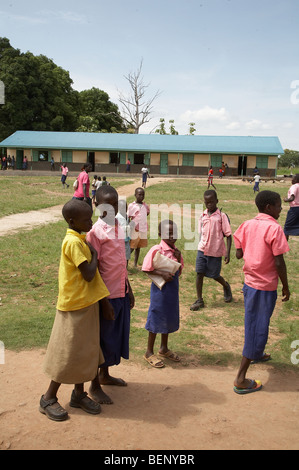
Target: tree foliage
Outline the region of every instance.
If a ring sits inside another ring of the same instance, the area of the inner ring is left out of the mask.
[[[281,167],[290,167],[294,165],[295,167],[299,167],[299,151],[285,149],[284,152],[283,156],[282,154],[278,161],[278,166]]]
[[[124,131],[125,127],[119,113],[117,105],[110,102],[109,97],[105,92],[94,88],[80,92],[72,88],[73,82],[68,72],[55,64],[52,60],[43,55],[35,56],[31,52],[21,53],[19,49],[13,48],[7,38],[0,38],[0,80],[5,84],[5,103],[0,105],[0,141],[18,130],[49,131],[66,131],[87,130],[92,132],[97,131]]]

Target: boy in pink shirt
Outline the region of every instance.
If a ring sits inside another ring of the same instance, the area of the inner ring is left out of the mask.
[[[218,200],[217,193],[213,190],[207,190],[204,194],[204,201],[207,208],[199,218],[199,230],[200,238],[196,261],[196,270],[197,276],[196,280],[197,300],[191,306],[189,310],[196,311],[204,307],[204,302],[202,297],[203,281],[205,276],[214,279],[221,284],[224,290],[224,298],[225,302],[232,302],[232,295],[230,286],[220,274],[223,255],[225,258],[225,264],[228,264],[230,260],[231,240],[232,240],[230,224],[227,215],[221,212],[217,207]],[[225,247],[224,238],[227,237],[227,247]]]
[[[246,379],[246,374],[252,360],[257,361],[264,361],[270,359],[269,355],[264,354],[264,349],[267,343],[270,320],[276,303],[278,278],[282,281],[282,289],[283,301],[289,300],[290,295],[288,284],[286,267],[283,254],[290,250],[282,228],[277,221],[281,211],[281,199],[278,193],[270,191],[262,191],[257,196],[255,200],[259,213],[255,218],[243,223],[234,234],[234,240],[236,248],[236,257],[244,260],[244,268],[245,280],[243,288],[245,312],[245,341],[242,361],[234,385],[234,391],[239,394],[244,394],[261,390],[262,386],[260,381]]]
[[[111,185],[103,185],[96,191],[96,204],[99,208],[101,214],[98,220],[87,234],[86,239],[91,245],[93,242],[98,255],[98,267],[102,278],[110,293],[108,297],[109,303],[108,308],[105,312],[100,306],[100,323],[101,327],[100,342],[105,361],[100,367],[99,377],[93,380],[89,392],[96,402],[109,404],[113,402],[101,389],[101,385],[108,385],[125,386],[127,382],[109,375],[109,367],[120,364],[121,358],[129,359],[130,310],[134,307],[134,298],[128,278],[125,245],[125,235],[116,218],[118,211],[118,193]]]
[[[289,202],[290,206],[285,223],[284,230],[287,239],[288,241],[289,236],[299,236],[299,174],[296,174],[292,180],[292,185],[289,190],[287,198],[284,198],[284,202]]]

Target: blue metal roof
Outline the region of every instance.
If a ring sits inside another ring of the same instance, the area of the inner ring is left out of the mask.
[[[187,153],[251,154],[276,155],[284,153],[278,137],[240,136],[171,135],[145,134],[94,133],[72,132],[47,132],[25,131],[17,131],[6,139],[1,142],[0,146],[12,148],[62,149],[77,150],[128,152]]]

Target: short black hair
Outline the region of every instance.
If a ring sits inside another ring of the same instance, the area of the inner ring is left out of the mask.
[[[275,206],[273,205],[275,205],[277,201],[281,200],[281,198],[280,194],[272,191],[266,190],[259,192],[257,196],[256,195],[255,203],[259,211],[262,212],[264,211],[267,205]]]
[[[214,195],[216,199],[218,199],[217,194],[215,190],[209,190],[211,189],[207,190],[204,192],[204,197],[206,196],[210,196]]]
[[[92,210],[90,206],[87,202],[77,199],[72,199],[66,203],[63,207],[62,210],[62,214],[67,223],[71,218],[75,218],[82,210],[87,211],[85,210],[90,210],[92,213]]]
[[[110,195],[116,195],[117,199],[118,198],[118,194],[116,190],[113,186],[109,185],[105,185],[99,187],[96,192],[96,200],[99,204],[103,197],[104,197],[109,194]]]

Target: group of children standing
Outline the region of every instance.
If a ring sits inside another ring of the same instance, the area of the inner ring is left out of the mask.
[[[126,386],[126,381],[110,376],[109,368],[120,363],[121,358],[129,359],[130,310],[134,307],[135,300],[128,278],[125,242],[129,241],[115,215],[119,213],[119,200],[117,191],[110,185],[100,186],[95,195],[95,204],[99,211],[99,220],[92,226],[92,208],[84,201],[74,198],[63,207],[63,215],[68,225],[67,231],[62,247],[59,271],[59,292],[55,319],[44,363],[44,370],[51,380],[48,390],[40,399],[40,411],[54,421],[67,420],[68,414],[57,401],[57,392],[62,383],[75,384],[69,406],[80,408],[91,414],[101,413],[101,404],[111,404],[112,400],[102,389],[102,385]],[[245,311],[245,341],[241,364],[234,382],[234,391],[239,394],[251,393],[262,389],[261,381],[248,379],[246,375],[251,361],[263,361],[270,358],[264,351],[267,342],[270,319],[276,304],[278,277],[282,284],[283,302],[290,298],[286,267],[283,256],[289,249],[285,234],[277,221],[281,211],[281,199],[279,194],[271,191],[261,191],[255,199],[259,213],[256,217],[243,223],[233,235],[238,260],[243,258],[245,280],[243,288]],[[150,303],[147,321],[145,327],[148,331],[148,342],[144,358],[152,367],[163,368],[165,358],[176,362],[180,361],[180,357],[168,347],[168,336],[179,329],[179,280],[184,264],[182,255],[175,245],[177,238],[177,226],[172,220],[164,220],[159,225],[160,243],[152,247],[143,260],[142,271],[162,278],[164,285],[160,288],[153,282],[151,286]],[[232,302],[232,293],[229,283],[220,275],[222,258],[229,264],[232,241],[232,233],[228,216],[218,209],[217,193],[213,190],[207,190],[204,194],[205,210],[199,220],[199,231],[200,237],[196,261],[196,280],[197,300],[189,307],[192,312],[204,307],[202,292],[204,277],[214,278],[223,288],[224,302]],[[127,214],[134,227],[129,251],[135,250],[134,264],[137,265],[140,248],[147,246],[147,218],[150,208],[144,201],[144,188],[136,188],[135,201],[128,206]],[[299,175],[295,177],[296,190],[284,200],[299,205]],[[158,356],[153,353],[157,333],[162,335]],[[163,268],[163,262],[177,264],[175,272]],[[84,390],[84,382],[91,382],[88,395]],[[162,265],[157,262],[157,253],[162,261]]]

